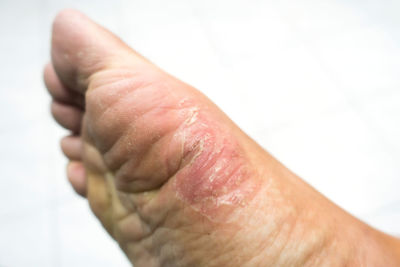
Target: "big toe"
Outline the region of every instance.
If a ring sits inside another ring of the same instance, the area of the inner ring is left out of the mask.
[[[62,83],[71,88],[78,91],[83,92],[87,89],[89,78],[95,73],[103,69],[109,68],[119,64],[123,65],[129,62],[129,64],[144,62],[145,60],[121,41],[118,37],[94,22],[86,16],[78,11],[71,9],[65,9],[58,13],[53,23],[52,34],[52,44],[51,55],[54,68]]]

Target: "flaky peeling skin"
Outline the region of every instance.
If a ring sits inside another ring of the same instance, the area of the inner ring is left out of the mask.
[[[207,118],[211,116],[204,116],[201,109],[193,108],[194,112],[177,132],[181,137],[183,141],[183,155],[180,169],[176,174],[173,180],[177,198],[181,200],[200,213],[214,221],[218,221],[222,215],[225,215],[227,210],[233,210],[247,205],[255,195],[258,188],[257,180],[254,176],[249,161],[240,145],[235,139],[226,127],[218,124]]]
[[[223,217],[227,210],[246,205],[252,198],[259,187],[244,149],[232,132],[232,127],[221,119],[221,112],[215,107],[200,93],[194,90],[188,95],[186,91],[187,88],[168,79],[157,77],[161,74],[149,74],[154,81],[150,83],[144,78],[137,74],[124,71],[122,80],[115,79],[113,71],[102,71],[92,81],[101,80],[101,85],[87,93],[87,115],[90,119],[90,124],[86,125],[96,140],[96,144],[103,156],[105,165],[114,176],[116,189],[128,193],[141,193],[154,190],[162,190],[168,184],[167,188],[173,185],[173,191],[179,200],[212,219]]]

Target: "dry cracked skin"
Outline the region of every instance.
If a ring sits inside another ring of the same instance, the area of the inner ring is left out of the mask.
[[[71,131],[71,135],[62,140],[61,145],[64,153],[70,160],[67,170],[67,175],[74,189],[88,200],[90,207],[108,232],[118,243],[129,259],[136,267],[169,266],[400,266],[400,240],[375,230],[348,214],[321,195],[286,168],[236,126],[221,110],[199,91],[163,71],[130,48],[112,34],[77,11],[65,10],[58,14],[53,24],[51,60],[44,72],[45,83],[53,98],[52,113],[58,123]]]

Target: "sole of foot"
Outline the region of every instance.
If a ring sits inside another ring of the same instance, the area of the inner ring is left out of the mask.
[[[53,24],[51,62],[44,70],[45,84],[53,98],[52,113],[58,123],[71,131],[71,135],[61,141],[62,152],[71,160],[66,174],[77,193],[88,198],[91,208],[105,228],[118,243],[135,266],[329,266],[374,264],[378,266],[394,266],[399,255],[398,240],[372,229],[337,207],[292,173],[245,134],[215,105],[199,91],[164,72],[126,45],[118,38],[77,11],[65,10],[58,14]]]

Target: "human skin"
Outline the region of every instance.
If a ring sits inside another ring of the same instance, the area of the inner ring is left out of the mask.
[[[61,141],[63,151],[70,161],[66,173],[75,191],[87,198],[91,208],[108,232],[118,243],[129,259],[136,267],[167,266],[400,266],[400,241],[370,227],[339,208],[291,172],[238,128],[221,110],[199,91],[161,70],[127,46],[122,41],[77,11],[62,10],[53,23],[51,61],[44,69],[45,83],[53,99],[51,110],[56,121],[72,133]]]

